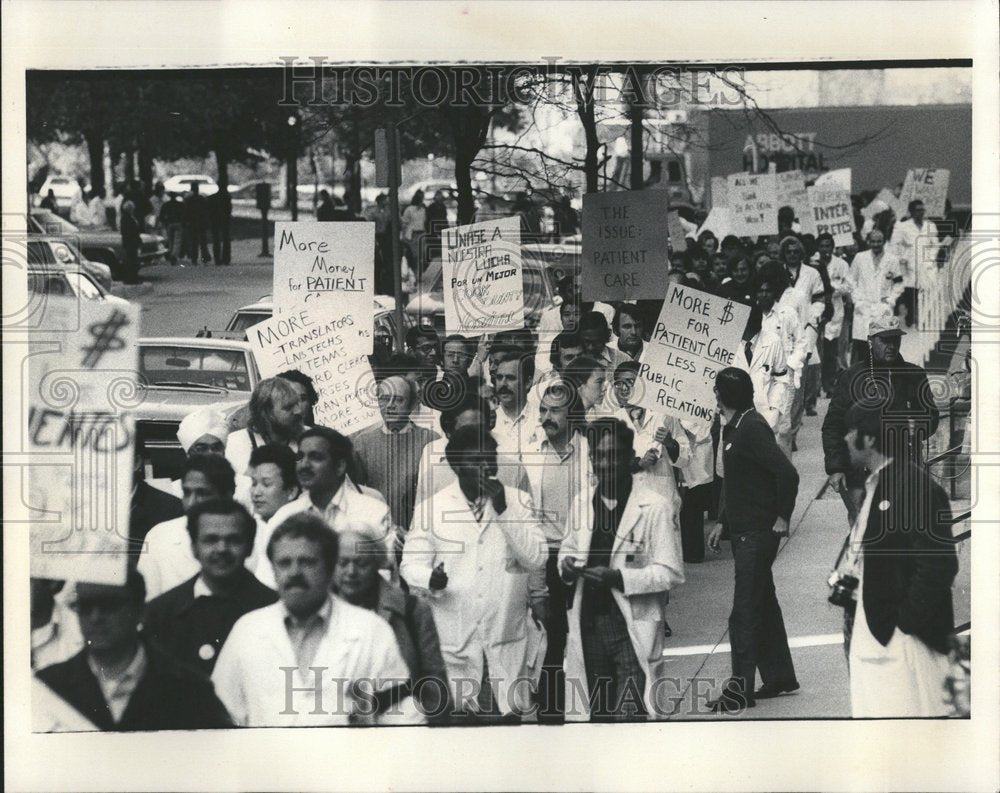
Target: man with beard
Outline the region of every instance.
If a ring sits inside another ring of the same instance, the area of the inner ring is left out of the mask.
[[[533,414],[528,403],[529,390],[534,378],[534,355],[512,348],[495,354],[491,352],[491,363],[496,361],[496,369],[493,375],[493,383],[499,406],[494,434],[500,452],[518,457],[524,451],[537,428],[537,416]]]
[[[353,454],[352,442],[340,433],[324,427],[314,427],[303,433],[300,439],[297,469],[298,480],[303,492],[300,497],[280,508],[271,519],[265,531],[269,532],[293,515],[304,512],[319,515],[336,533],[351,528],[365,531],[368,535],[385,543],[389,554],[393,553],[395,535],[392,530],[389,509],[386,503],[365,493],[346,473]],[[258,577],[266,584],[270,584],[265,570],[258,568]]]
[[[257,527],[253,517],[237,502],[225,500],[210,500],[194,506],[186,517],[193,555],[200,566],[200,572],[189,580],[153,599],[147,604],[144,622],[146,635],[177,661],[210,676],[219,652],[236,621],[250,611],[269,605],[277,600],[276,593],[258,581],[244,565],[253,548]]]
[[[159,523],[150,530],[145,539],[145,546],[139,557],[138,570],[144,578],[146,596],[152,599],[182,583],[199,572],[199,565],[192,552],[191,540],[187,527],[187,517],[180,517]],[[233,498],[235,483],[234,473],[229,463],[220,455],[196,455],[186,461],[181,481],[182,489],[182,504],[187,515],[199,504],[210,500]]]
[[[319,515],[304,513],[291,516],[276,528],[266,547],[277,585],[280,602],[246,614],[236,623],[219,656],[211,680],[237,725],[250,727],[341,726],[359,722],[362,713],[382,721],[375,711],[398,710],[409,675],[391,628],[379,616],[330,594],[339,548],[338,537]],[[384,696],[383,708],[371,707]]]
[[[634,360],[638,360],[642,352],[644,344],[643,337],[642,312],[637,304],[623,303],[616,311],[612,323],[612,329],[618,337],[617,350]]]

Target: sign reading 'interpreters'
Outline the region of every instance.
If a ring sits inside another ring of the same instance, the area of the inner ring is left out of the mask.
[[[311,377],[319,399],[313,410],[316,423],[348,434],[374,424],[380,417],[374,380],[367,354],[345,344],[354,329],[343,319],[316,312],[311,308],[301,308],[295,311],[277,315],[247,329],[247,337],[262,375],[270,378],[290,369],[296,369]]]
[[[826,233],[832,234],[836,247],[852,245],[855,228],[853,210],[849,194],[841,188],[831,187],[808,187],[811,210],[802,221],[802,231],[816,236]]]
[[[524,290],[519,217],[515,216],[471,225],[445,229],[442,235],[442,266],[446,332],[474,336],[524,328]]]
[[[582,237],[582,283],[583,297],[588,300],[661,299],[669,263],[668,192],[663,190],[586,193],[583,198]]]
[[[640,361],[640,371],[633,394],[632,403],[653,411],[708,425],[714,420],[716,412],[714,381],[718,370],[734,364],[750,310],[748,306],[698,290],[671,284],[649,344],[645,346]]]
[[[276,222],[273,286],[274,314],[294,312],[307,307],[317,316],[342,318],[345,324],[343,334],[344,344],[370,355],[373,350],[374,292],[374,224],[365,222],[305,222]]]

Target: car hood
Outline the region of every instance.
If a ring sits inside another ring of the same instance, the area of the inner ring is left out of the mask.
[[[242,408],[249,399],[249,393],[244,397],[234,396],[233,392],[222,395],[216,391],[189,389],[181,387],[148,387],[142,389],[143,399],[133,412],[136,420],[165,421],[179,421],[195,410],[206,407],[215,407],[227,415]]]

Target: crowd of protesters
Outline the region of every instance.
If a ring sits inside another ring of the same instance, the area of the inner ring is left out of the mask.
[[[100,729],[363,724],[428,724],[643,720],[672,716],[678,692],[669,688],[663,650],[671,637],[669,592],[724,539],[731,543],[736,574],[729,629],[733,670],[708,708],[733,713],[799,689],[771,570],[798,497],[797,442],[803,415],[815,415],[828,397],[821,434],[827,474],[844,496],[854,543],[842,578],[857,585],[844,606],[855,715],[944,715],[933,688],[945,674],[955,553],[945,541],[947,498],[922,469],[921,447],[939,421],[923,369],[900,358],[900,339],[918,307],[905,291],[916,267],[938,265],[904,252],[901,239],[874,225],[852,248],[836,248],[830,235],[804,236],[783,211],[781,235],[754,241],[694,233],[665,279],[748,305],[752,311],[735,363],[717,374],[718,416],[712,425],[657,414],[630,403],[661,301],[585,302],[572,275],[559,282],[563,303],[544,312],[539,327],[472,339],[412,326],[403,351],[372,356],[381,421],[349,437],[316,423],[317,394],[309,378],[295,370],[260,382],[250,399],[248,426],[234,431],[216,411],[200,409],[183,420],[177,436],[188,455],[179,483],[135,483],[131,537],[135,556],[125,587],[82,585],[65,598],[59,581],[32,585],[33,662],[41,678]],[[403,239],[413,267],[438,244],[443,208],[425,207],[419,192],[403,212]],[[930,228],[917,201],[907,208],[918,235]],[[74,607],[79,623],[59,610]]]

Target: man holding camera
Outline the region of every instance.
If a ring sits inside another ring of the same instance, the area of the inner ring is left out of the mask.
[[[856,611],[849,656],[852,713],[853,717],[932,717],[949,715],[949,707],[944,698],[944,686],[948,673],[948,641],[953,629],[952,585],[958,566],[950,523],[949,498],[925,470],[910,461],[897,459],[887,444],[881,409],[855,405],[848,411],[846,440],[854,469],[870,471],[865,484],[865,497],[849,542],[847,561],[830,601]],[[856,604],[850,599],[854,589]]]

